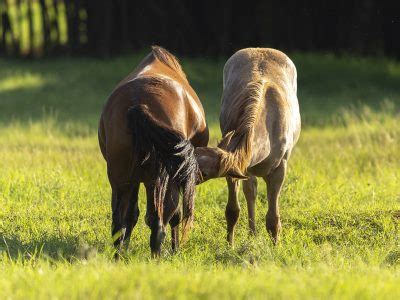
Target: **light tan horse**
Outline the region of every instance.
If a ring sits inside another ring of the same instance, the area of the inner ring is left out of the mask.
[[[250,233],[255,233],[255,201],[257,193],[257,177],[262,177],[267,183],[268,210],[266,217],[266,228],[276,244],[281,227],[278,200],[287,169],[287,162],[299,137],[301,124],[297,95],[297,73],[293,62],[283,53],[277,50],[265,48],[247,48],[237,52],[226,63],[224,69],[222,105],[220,116],[220,125],[223,137],[217,148],[205,147],[196,148],[195,152],[204,180],[226,176],[229,192],[228,202],[226,208],[227,232],[227,239],[232,245],[234,238],[234,228],[238,220],[240,209],[238,199],[239,179],[243,179],[243,190],[247,201]]]

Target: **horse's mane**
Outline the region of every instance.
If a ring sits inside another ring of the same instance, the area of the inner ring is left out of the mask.
[[[237,98],[232,101],[235,107],[231,108],[232,111],[239,111],[240,117],[236,124],[235,128],[230,127],[234,130],[225,134],[218,146],[224,150],[222,156],[220,167],[219,174],[226,173],[227,170],[235,166],[243,173],[245,173],[252,156],[252,142],[254,135],[254,128],[259,116],[261,105],[265,96],[268,85],[264,79],[260,79],[260,80],[248,83],[244,89],[240,89],[237,93],[229,95],[229,97]]]
[[[159,46],[152,46],[152,53],[154,57],[167,66],[175,71],[186,80],[188,79],[183,71],[181,66],[177,58],[168,51],[165,49]]]

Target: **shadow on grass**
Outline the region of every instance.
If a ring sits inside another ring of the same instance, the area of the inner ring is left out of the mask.
[[[31,241],[28,243],[22,241],[17,238],[3,238],[0,242],[0,250],[5,251],[11,260],[26,259],[30,259],[40,257],[47,257],[56,261],[72,261],[76,259],[86,259],[95,256],[98,251],[94,248],[89,246],[81,241],[77,238],[66,238],[60,239],[52,237],[44,237],[40,239]]]
[[[315,245],[320,245],[326,242],[338,245],[350,244],[359,245],[384,245],[390,241],[395,243],[400,225],[399,218],[397,217],[398,211],[388,210],[390,211],[379,211],[352,213],[335,213],[329,212],[325,213],[311,214],[304,212],[300,215],[290,216],[284,221],[284,226],[291,227],[296,234],[303,235],[311,240]]]
[[[12,121],[23,123],[39,121],[49,115],[54,117],[61,130],[68,131],[66,124],[75,123],[88,127],[95,133],[100,112],[109,94],[118,82],[136,66],[142,55],[117,57],[106,61],[88,58],[72,58],[31,61],[9,60],[0,60],[0,124],[4,125]],[[344,108],[366,105],[379,112],[384,101],[392,102],[397,111],[400,105],[400,65],[388,60],[352,58],[344,57],[339,58],[327,55],[309,54],[295,54],[291,56],[298,68],[298,93],[304,125],[324,125],[334,121],[340,115]],[[182,63],[191,83],[199,95],[205,108],[208,120],[215,123],[218,119],[222,86],[222,76],[223,60],[216,61],[200,59],[184,59]]]

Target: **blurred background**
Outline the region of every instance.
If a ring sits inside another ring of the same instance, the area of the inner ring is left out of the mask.
[[[242,1],[220,0],[211,1],[151,0],[141,1],[123,0],[0,0],[0,55],[30,57],[38,57],[60,55],[81,55],[102,57],[141,50],[152,44],[159,44],[180,55],[191,56],[224,57],[232,54],[235,50],[253,45],[278,48],[287,51],[328,52],[339,54],[400,57],[400,30],[399,1],[357,0],[316,1],[308,0],[254,0]]]

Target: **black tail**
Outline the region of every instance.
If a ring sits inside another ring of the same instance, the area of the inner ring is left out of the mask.
[[[154,203],[160,219],[162,220],[163,214],[164,199],[168,185],[173,182],[183,194],[183,223],[182,234],[185,238],[193,221],[194,200],[195,188],[200,172],[198,164],[194,154],[194,146],[178,132],[162,124],[153,117],[147,105],[142,104],[132,106],[128,112],[128,125],[133,134],[133,141],[136,153],[140,156],[139,163],[143,165],[145,163],[155,171],[155,188]]]

